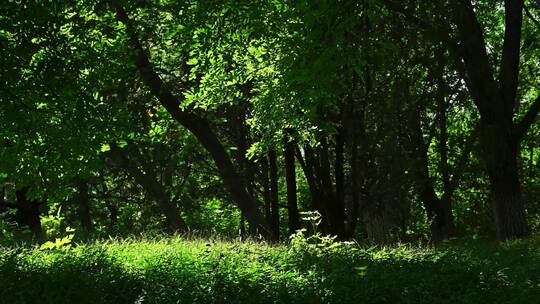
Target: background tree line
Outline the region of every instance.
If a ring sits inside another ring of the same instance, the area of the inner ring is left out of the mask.
[[[341,238],[385,242],[423,238],[439,241],[456,236],[490,235],[502,240],[525,237],[539,230],[537,114],[540,110],[539,83],[540,7],[536,1],[411,1],[375,0],[265,1],[7,1],[0,9],[0,208],[3,220],[0,225],[4,241],[50,238],[56,228],[76,227],[79,238],[165,231],[255,235],[278,241],[304,226],[301,212],[316,211],[321,215],[320,231]]]

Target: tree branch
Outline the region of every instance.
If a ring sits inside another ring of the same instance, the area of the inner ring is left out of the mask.
[[[123,196],[111,194],[107,194],[103,193],[105,194],[95,195],[89,195],[90,198],[95,199],[104,199],[102,200],[112,199],[129,202],[132,203],[140,205],[142,204],[142,202],[137,200],[132,199],[126,196]]]
[[[513,113],[516,101],[516,97],[518,82],[520,55],[520,50],[523,8],[523,0],[505,0],[505,25],[504,40],[499,80],[500,90],[503,96],[504,102],[509,114]]]
[[[521,120],[514,126],[514,134],[518,140],[522,139],[525,135],[527,132],[529,128],[535,120],[537,116],[540,111],[540,94],[535,100]]]
[[[540,29],[540,21],[535,18],[532,14],[527,6],[524,6],[524,10],[527,17]]]
[[[11,209],[15,209],[17,208],[17,204],[15,203],[10,202],[6,201],[0,201],[0,207],[5,207]]]
[[[453,193],[460,181],[463,174],[464,169],[468,162],[470,153],[471,153],[476,143],[479,129],[479,125],[478,122],[469,135],[466,142],[464,147],[462,153],[458,159],[456,164],[453,170],[453,173],[451,178],[447,189],[445,189],[444,196],[451,197]]]
[[[452,13],[457,26],[460,42],[460,48],[466,71],[469,78],[469,90],[478,109],[483,119],[491,120],[494,109],[497,105],[492,102],[499,100],[496,96],[498,89],[497,81],[495,81],[494,74],[487,52],[485,38],[480,24],[474,11],[471,0],[465,0],[459,1],[450,1]]]
[[[434,41],[442,42],[449,49],[452,56],[459,62],[462,56],[459,45],[456,42],[448,33],[445,29],[439,28],[434,25],[427,22],[415,16],[413,12],[408,11],[404,8],[397,2],[393,0],[383,0],[383,2],[388,9],[404,16],[407,20],[418,28],[422,30],[426,35],[431,37]]]

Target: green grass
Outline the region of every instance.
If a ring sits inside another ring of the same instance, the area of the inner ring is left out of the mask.
[[[353,244],[335,244],[328,241],[316,244],[303,238],[298,238],[290,245],[271,246],[259,243],[198,240],[175,239],[118,241],[77,246],[67,250],[45,251],[18,248],[0,250],[0,303],[413,303],[540,303],[540,239],[500,244],[485,242],[463,242],[433,247],[404,245],[389,247],[364,247]]]

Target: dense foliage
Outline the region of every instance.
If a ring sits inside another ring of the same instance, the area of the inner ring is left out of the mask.
[[[68,227],[76,228],[77,239],[164,231],[259,235],[277,240],[301,227],[300,212],[317,210],[322,216],[320,231],[345,239],[354,238],[382,242],[426,238],[436,241],[459,235],[495,235],[500,239],[520,238],[538,230],[536,115],[540,108],[538,85],[538,5],[533,1],[437,1],[429,4],[412,1],[322,1],[293,3],[285,1],[8,1],[2,4],[0,14],[0,50],[2,55],[0,85],[0,178],[3,243],[25,240],[53,240]]]
[[[517,290],[534,292],[539,281],[517,265],[514,253],[476,257],[454,249],[408,254],[379,262],[377,250],[370,251],[335,242],[336,250],[311,258],[295,251],[298,231],[306,235],[369,244],[417,243],[437,244],[453,238],[511,240],[535,237],[540,233],[540,155],[537,116],[540,111],[540,3],[534,0],[298,0],[159,0],[4,0],[0,5],[0,245],[10,248],[36,247],[39,251],[7,250],[1,254],[0,281],[20,287],[21,297],[36,297],[38,290],[21,286],[40,285],[49,302],[61,302],[52,285],[71,290],[70,281],[84,280],[97,282],[82,293],[72,293],[78,300],[174,302],[170,299],[214,302],[219,294],[232,303],[256,290],[264,301],[346,302],[361,298],[367,302],[385,302],[407,293],[407,301],[450,301],[458,296],[438,290],[447,284],[449,290],[460,290],[469,303],[493,299],[525,300]],[[81,245],[112,238],[149,237],[174,234],[249,239],[273,243],[293,241],[291,247],[262,247],[257,255],[254,244],[222,244],[224,261],[211,245],[206,253],[200,243]],[[538,265],[533,249],[525,249],[532,268]],[[362,276],[354,271],[363,260],[368,265]],[[8,287],[0,299],[16,297]],[[133,261],[139,252],[149,261]],[[239,271],[242,258],[252,261]],[[391,290],[391,280],[403,285]]]

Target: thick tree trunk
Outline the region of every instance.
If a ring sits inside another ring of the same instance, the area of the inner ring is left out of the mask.
[[[269,161],[270,181],[270,187],[271,209],[271,218],[270,223],[272,230],[275,239],[279,239],[279,227],[280,223],[279,210],[279,200],[278,177],[277,156],[275,150],[270,150],[268,154]]]
[[[440,201],[440,211],[437,215],[436,222],[435,220],[437,230],[435,234],[435,240],[444,240],[454,236],[455,232],[454,217],[452,209],[451,200],[443,197]]]
[[[490,177],[491,182],[497,232],[498,239],[505,240],[525,237],[529,236],[529,231],[525,215],[524,208],[517,171],[510,169],[508,171],[495,174]]]
[[[295,144],[291,141],[286,143],[284,154],[287,191],[288,220],[289,228],[289,233],[293,233],[300,228],[300,222],[297,201],[296,175],[295,156]]]
[[[430,225],[431,241],[436,242],[440,242],[454,235],[454,229],[453,215],[451,207],[450,200],[446,198],[442,199],[438,198],[430,182],[422,186],[424,189],[421,197]]]
[[[76,203],[78,206],[78,213],[82,229],[87,234],[91,232],[93,228],[90,211],[90,202],[88,184],[85,180],[79,180],[77,185],[78,191],[76,198]]]
[[[481,140],[483,147],[482,154],[487,166],[490,181],[497,235],[499,240],[504,240],[520,238],[528,236],[530,232],[527,223],[519,179],[519,173],[517,165],[517,160],[518,144],[496,144],[490,134],[485,133]],[[505,142],[514,142],[510,139]]]
[[[513,123],[514,116],[518,99],[516,95],[519,82],[522,19],[524,0],[504,0],[505,16],[505,26],[503,47],[501,59],[499,79],[495,80],[494,70],[491,65],[481,25],[477,18],[472,1],[453,1],[451,6],[461,42],[459,52],[455,56],[463,59],[469,81],[467,85],[481,116],[480,131],[481,157],[487,167],[490,183],[498,239],[503,240],[521,238],[529,235],[529,231],[522,199],[517,164],[517,157],[521,140],[535,119],[540,109],[540,97],[538,97],[523,117],[517,124]]]
[[[15,192],[17,200],[16,207],[17,207],[16,220],[19,226],[27,226],[30,230],[35,238],[39,241],[44,239],[44,237],[40,219],[40,206],[43,202],[32,200],[27,199],[27,189],[22,189]]]
[[[381,244],[389,242],[390,232],[389,219],[387,218],[388,212],[385,210],[383,210],[384,206],[378,206],[374,208],[371,206],[374,206],[373,202],[370,202],[370,207],[364,209],[362,214],[366,232],[367,233],[367,237],[370,242]]]

